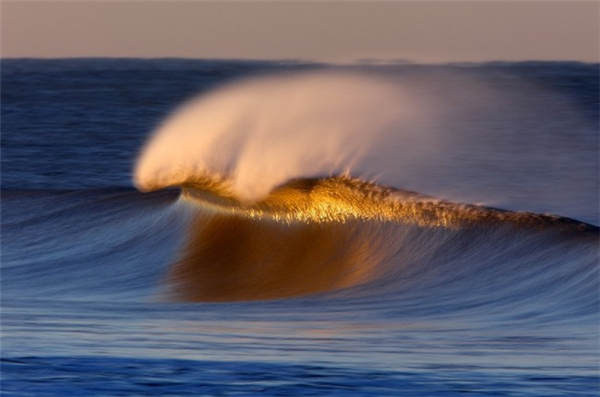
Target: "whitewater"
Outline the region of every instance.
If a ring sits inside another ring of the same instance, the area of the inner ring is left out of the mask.
[[[365,65],[339,66],[284,61],[100,60],[18,60],[2,61],[2,393],[10,396],[215,395],[455,396],[464,394],[518,396],[590,396],[599,394],[599,184],[598,65],[571,63],[500,63],[453,65]]]

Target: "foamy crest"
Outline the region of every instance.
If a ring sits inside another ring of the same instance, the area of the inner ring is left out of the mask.
[[[410,157],[410,151],[419,139],[425,119],[413,100],[402,92],[397,83],[376,78],[344,73],[312,73],[255,79],[231,85],[186,104],[163,124],[148,143],[139,159],[135,173],[135,185],[142,190],[150,190],[207,177],[223,181],[240,200],[254,201],[264,197],[275,187],[291,179],[349,174],[368,180],[377,180],[379,172],[389,166],[390,150],[394,157]],[[400,143],[410,144],[403,153]]]
[[[486,79],[456,71],[448,72],[433,70],[398,73],[349,72],[338,70],[282,75],[236,82],[185,104],[159,127],[144,149],[137,163],[134,179],[139,190],[150,190],[190,183],[249,204],[266,197],[272,189],[291,180],[316,177],[347,176],[386,186],[415,191],[456,202],[487,204],[507,209],[544,213],[553,213],[596,222],[597,210],[585,218],[598,203],[597,131],[592,132],[569,101],[555,93],[542,91],[523,82],[496,77]],[[580,162],[563,160],[582,157]]]

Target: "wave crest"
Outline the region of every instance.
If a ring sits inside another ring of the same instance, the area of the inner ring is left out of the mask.
[[[417,106],[391,81],[345,73],[311,73],[305,74],[257,79],[231,85],[186,104],[159,128],[139,158],[134,177],[135,185],[142,190],[153,190],[167,186],[180,185],[208,174],[214,180],[227,180],[227,187],[242,200],[249,202],[263,198],[275,187],[292,179],[349,174],[368,180],[375,179],[384,166],[357,167],[360,163],[371,162],[378,163],[390,141],[390,136],[402,132],[406,140],[411,131],[422,130],[415,125],[424,123]],[[400,158],[408,153],[396,153]]]

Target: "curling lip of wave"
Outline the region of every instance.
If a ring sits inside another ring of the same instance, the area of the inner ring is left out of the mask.
[[[182,199],[200,203],[203,207],[212,206],[221,212],[239,215],[250,218],[271,219],[288,223],[293,222],[342,222],[353,219],[384,221],[431,227],[459,228],[469,226],[505,223],[530,227],[568,227],[584,232],[598,233],[599,228],[586,223],[559,216],[509,211],[476,205],[460,204],[434,198],[414,192],[387,187],[345,176],[320,178],[295,179],[277,187],[265,198],[258,202],[249,204],[235,196],[224,181],[213,180],[206,177],[182,183]]]

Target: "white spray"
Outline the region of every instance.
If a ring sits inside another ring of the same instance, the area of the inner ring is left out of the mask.
[[[364,73],[331,71],[280,75],[236,82],[185,104],[159,127],[142,152],[135,169],[134,182],[141,191],[176,185],[201,176],[225,180],[238,198],[249,203],[263,198],[274,188],[292,179],[344,175],[457,201],[495,205],[510,209],[557,213],[583,219],[597,200],[597,147],[591,147],[582,134],[565,135],[565,131],[581,131],[577,117],[561,98],[512,82],[512,86],[499,86],[458,73],[434,72],[387,76]],[[587,160],[576,164],[558,161],[561,156],[567,159],[588,156]]]

